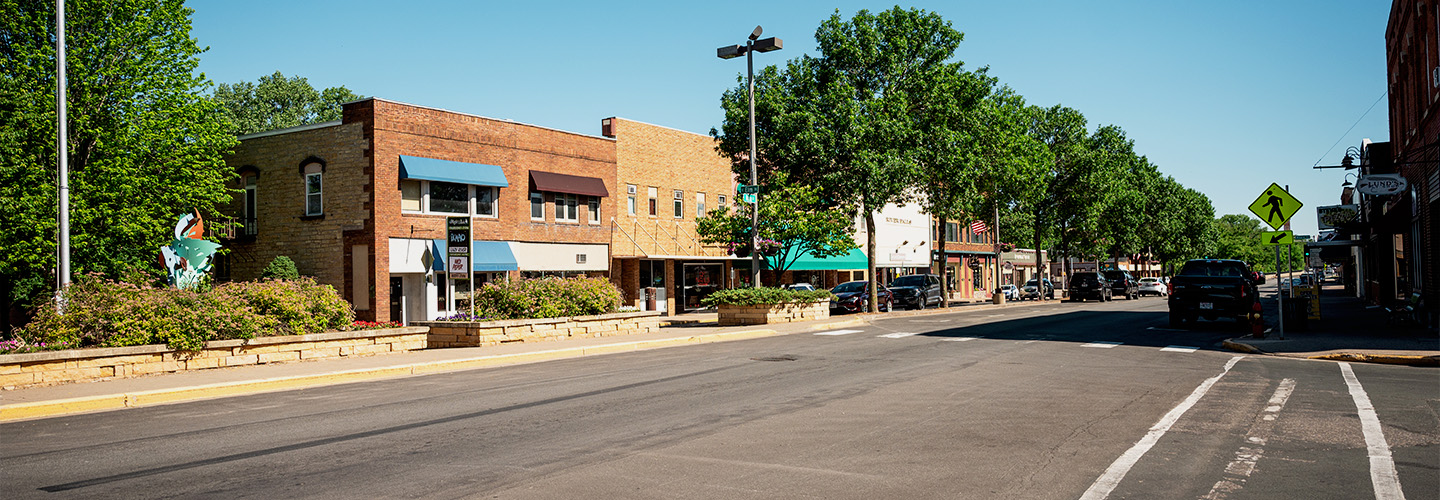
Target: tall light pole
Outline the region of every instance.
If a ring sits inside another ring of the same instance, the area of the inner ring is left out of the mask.
[[[56,302],[57,312],[64,313],[64,292],[70,281],[70,256],[68,162],[66,100],[66,82],[64,0],[56,0],[56,73],[57,135],[58,237],[58,259]]]
[[[749,36],[745,45],[734,45],[717,48],[717,58],[730,59],[744,55],[747,59],[747,81],[749,113],[749,142],[750,188],[754,190],[755,201],[752,206],[752,232],[751,237],[752,263],[752,287],[760,286],[759,250],[758,245],[758,203],[759,197],[756,162],[755,110],[754,99],[753,68],[753,53],[774,51],[783,48],[783,40],[774,37],[758,40],[764,29],[758,25]]]

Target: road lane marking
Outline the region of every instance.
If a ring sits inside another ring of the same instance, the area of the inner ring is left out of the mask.
[[[1264,453],[1263,447],[1271,436],[1276,418],[1295,388],[1295,380],[1286,378],[1282,380],[1263,411],[1260,419],[1253,423],[1246,435],[1246,446],[1241,446],[1235,454],[1235,458],[1225,468],[1224,477],[1215,484],[1207,495],[1199,497],[1203,500],[1224,500],[1228,494],[1240,491],[1253,472],[1258,461]]]
[[[980,337],[957,337],[953,338],[947,338],[941,339],[942,341],[953,342],[963,342],[976,340]]]
[[[1103,500],[1110,494],[1139,459],[1163,437],[1179,418],[1206,394],[1210,388],[1222,378],[1243,356],[1234,356],[1226,363],[1221,373],[1204,381],[1183,401],[1160,419],[1156,424],[1151,427],[1145,436],[1116,460],[1090,487],[1080,498],[1080,500]]]
[[[863,330],[833,330],[831,331],[826,331],[814,333],[814,335],[821,336],[833,336],[844,335],[861,332]]]
[[[1121,342],[1098,341],[1095,342],[1084,344],[1080,347],[1105,348],[1112,348],[1124,344]]]
[[[1163,348],[1159,350],[1162,352],[1172,352],[1193,353],[1199,349],[1195,347],[1173,345]]]
[[[918,333],[902,332],[897,332],[876,336],[878,337],[895,339],[918,335]]]
[[[1376,412],[1368,396],[1356,377],[1349,363],[1341,362],[1340,368],[1350,393],[1358,411],[1369,457],[1371,477],[1376,500],[1401,500],[1405,498],[1399,482],[1392,455],[1386,440]]]
[[[1159,331],[1163,331],[1184,332],[1189,330],[1182,329],[1164,328],[1154,327],[1147,327],[1147,330]]]

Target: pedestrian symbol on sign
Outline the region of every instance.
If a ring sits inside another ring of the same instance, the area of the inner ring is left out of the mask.
[[[1250,211],[1271,227],[1278,230],[1304,205],[1277,184],[1272,183],[1249,207]]]

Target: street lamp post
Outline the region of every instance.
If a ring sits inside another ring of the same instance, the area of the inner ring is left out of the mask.
[[[717,48],[717,58],[730,59],[744,55],[747,59],[747,82],[749,113],[749,141],[750,187],[757,190],[752,208],[751,248],[752,254],[752,287],[760,286],[758,218],[758,204],[759,198],[756,163],[756,149],[753,72],[753,53],[780,50],[783,46],[783,40],[774,37],[758,40],[763,31],[761,26],[757,26],[749,36],[745,45],[734,45]]]

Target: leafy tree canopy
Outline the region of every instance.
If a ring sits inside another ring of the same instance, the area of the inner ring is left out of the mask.
[[[176,217],[195,208],[208,214],[232,196],[223,184],[233,176],[222,156],[237,143],[229,123],[215,119],[215,103],[203,95],[210,82],[195,70],[202,50],[190,35],[192,11],[179,0],[129,1],[73,0],[66,3],[68,163],[69,169],[72,268],[75,273],[97,272],[112,277],[159,270],[158,247],[171,240]],[[55,280],[57,236],[57,187],[54,2],[0,0],[0,117],[0,210],[0,297],[8,304],[30,305],[47,294]]]
[[[219,104],[219,115],[235,125],[239,135],[341,119],[342,104],[364,98],[343,86],[327,88],[318,91],[310,85],[307,79],[299,76],[286,77],[278,71],[271,75],[260,77],[256,83],[244,82],[217,85],[213,97]]]
[[[826,209],[820,202],[818,187],[781,183],[778,188],[766,194],[760,209],[758,224],[760,237],[780,242],[780,249],[774,256],[764,256],[769,268],[775,271],[776,279],[805,255],[820,258],[839,257],[857,247],[852,236],[854,219],[842,211]],[[697,219],[697,230],[703,242],[709,244],[749,244],[752,220],[751,209],[754,205],[737,201],[736,210],[732,211],[727,207],[718,207]]]

